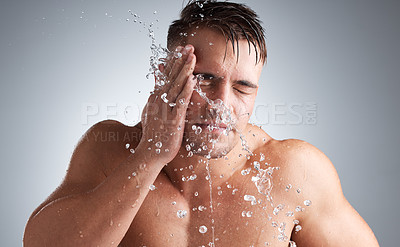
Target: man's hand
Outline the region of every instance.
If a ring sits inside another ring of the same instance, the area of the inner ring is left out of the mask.
[[[160,70],[164,75],[165,81],[163,86],[156,86],[153,94],[150,96],[142,114],[142,138],[136,150],[142,153],[146,160],[155,160],[164,164],[169,162],[175,157],[178,152],[182,142],[186,111],[196,83],[193,73],[196,61],[194,53],[194,46],[188,45],[185,47],[178,46],[173,54],[167,58],[166,66],[161,65]]]

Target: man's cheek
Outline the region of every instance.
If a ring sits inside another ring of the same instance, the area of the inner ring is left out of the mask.
[[[240,104],[236,107],[235,112],[236,118],[238,122],[247,122],[249,119],[252,113],[250,108],[243,107],[243,104]]]
[[[186,112],[186,120],[195,121],[200,120],[201,118],[201,111],[200,107],[193,103],[193,105],[189,105],[189,106]]]

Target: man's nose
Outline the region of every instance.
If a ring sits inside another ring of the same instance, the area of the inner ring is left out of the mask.
[[[222,103],[230,110],[232,110],[231,103],[231,89],[228,83],[222,83],[214,87],[209,96],[210,99],[213,100],[214,104],[218,105]],[[207,107],[212,108],[214,107],[210,105]]]

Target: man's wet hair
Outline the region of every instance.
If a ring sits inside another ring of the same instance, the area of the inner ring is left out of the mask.
[[[173,21],[168,30],[167,45],[168,49],[170,50],[179,45],[185,44],[187,36],[192,35],[198,28],[209,28],[219,30],[223,34],[226,39],[227,44],[231,41],[234,53],[236,48],[237,57],[239,57],[239,48],[238,44],[239,40],[246,39],[249,46],[249,54],[251,50],[250,45],[254,46],[256,53],[256,63],[261,62],[266,63],[267,53],[264,28],[261,25],[258,15],[250,8],[243,4],[228,2],[220,2],[213,0],[190,0],[180,13],[180,19]]]

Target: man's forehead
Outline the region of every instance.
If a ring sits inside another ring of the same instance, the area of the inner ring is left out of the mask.
[[[177,44],[174,49],[179,45],[184,46],[191,43],[195,48],[195,54],[200,54],[200,51],[208,51],[222,55],[225,60],[227,56],[235,56],[237,61],[242,54],[246,54],[254,56],[252,64],[264,63],[262,62],[264,61],[259,59],[259,47],[252,43],[244,37],[238,37],[238,40],[232,40],[225,36],[224,33],[216,28],[210,27],[196,27],[187,32],[183,34],[185,38],[181,40],[180,44]]]

